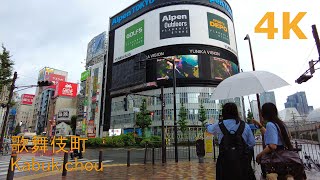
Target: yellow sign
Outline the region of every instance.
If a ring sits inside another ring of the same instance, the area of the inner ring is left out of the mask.
[[[205,132],[205,148],[206,156],[209,157],[213,157],[213,135],[207,132]]]

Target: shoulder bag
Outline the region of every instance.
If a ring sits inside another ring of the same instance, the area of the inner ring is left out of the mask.
[[[261,157],[261,165],[267,174],[273,173],[277,173],[278,175],[278,179],[284,179],[286,176],[290,175],[294,177],[294,179],[301,180],[303,180],[307,179],[305,174],[303,161],[301,159],[298,153],[294,151],[290,151],[286,146],[284,149],[277,149],[273,151],[270,153],[266,154]],[[285,144],[279,127],[276,123],[277,128],[281,141]]]

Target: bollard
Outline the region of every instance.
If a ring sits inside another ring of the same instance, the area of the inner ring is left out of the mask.
[[[127,153],[127,167],[130,167],[130,150],[128,150]]]
[[[155,151],[154,153],[155,148],[153,146],[152,151],[152,163],[154,166],[155,162]]]
[[[17,156],[17,154],[14,150],[11,155],[10,161],[7,174],[7,180],[13,180],[14,176],[15,167],[14,165],[12,169],[11,170],[12,162],[16,162]]]
[[[100,170],[102,166],[103,156],[102,150],[100,150],[99,153],[99,168]]]
[[[63,167],[62,176],[66,176],[67,174],[66,165],[68,161],[68,153],[66,152],[65,151],[64,156]]]

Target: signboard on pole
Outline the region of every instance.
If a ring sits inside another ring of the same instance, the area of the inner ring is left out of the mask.
[[[206,151],[205,157],[213,157],[213,135],[207,132],[205,132],[205,153]]]

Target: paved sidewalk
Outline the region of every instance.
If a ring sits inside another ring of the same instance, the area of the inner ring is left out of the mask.
[[[62,177],[60,172],[53,172],[40,174],[32,176],[26,176],[18,178],[15,178],[15,180],[41,179],[51,180],[66,179],[88,180],[113,179],[131,179],[129,180],[153,179],[206,179],[210,180],[215,179],[215,163],[206,163],[200,164],[196,162],[180,162],[177,164],[173,162],[170,162],[166,165],[159,164],[153,165],[149,164],[145,165],[137,164],[132,164],[129,168],[124,164],[113,165],[109,165],[105,166],[102,172],[90,171],[92,172],[83,171],[69,172],[65,178]]]
[[[37,174],[27,174],[16,176],[15,180],[32,180],[36,179],[55,180],[72,180],[70,179],[82,180],[119,179],[137,180],[152,179],[202,179],[215,180],[215,161],[207,161],[201,164],[196,161],[181,161],[178,163],[173,162],[175,161],[171,161],[164,165],[158,163],[154,165],[150,164],[151,163],[145,165],[140,163],[138,164],[133,164],[129,167],[125,164],[104,164],[103,171],[96,172],[94,168],[93,170],[89,172],[85,170],[81,171],[82,170],[68,172],[66,177],[62,177],[62,172],[57,171],[41,173]],[[317,180],[319,176],[319,172],[312,171],[314,172],[307,171],[308,180]],[[257,180],[261,179],[260,178],[260,167],[256,165],[256,174]]]

